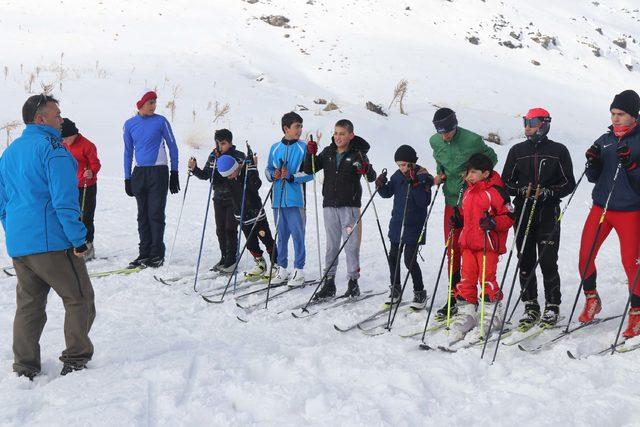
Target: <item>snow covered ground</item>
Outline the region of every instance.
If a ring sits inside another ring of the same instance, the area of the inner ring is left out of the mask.
[[[0,6],[1,127],[20,119],[20,108],[28,95],[51,83],[64,111],[97,146],[104,166],[99,178],[96,242],[97,255],[110,257],[90,264],[91,272],[119,268],[137,255],[136,206],[123,192],[121,126],[134,112],[134,103],[147,88],[157,88],[161,115],[172,116],[167,104],[175,96],[174,130],[180,146],[182,188],[186,187],[185,159],[194,154],[202,163],[211,147],[214,128],[230,127],[241,150],[246,139],[265,161],[269,144],[280,138],[280,115],[295,108],[305,118],[305,130],[324,133],[320,145],[326,145],[336,120],[349,117],[372,146],[371,157],[376,168],[393,168],[392,154],[401,143],[413,144],[427,169],[435,166],[427,143],[434,109],[446,105],[457,111],[461,125],[485,135],[498,133],[504,145],[495,147],[502,164],[510,145],[522,137],[520,116],[530,107],[543,106],[553,115],[551,137],[571,147],[576,177],[582,170],[584,151],[608,126],[608,107],[614,94],[629,88],[640,90],[639,4],[631,0],[567,1],[541,5],[525,1],[358,0],[260,1],[252,3],[235,0],[81,2],[76,0],[38,2],[37,8],[26,9],[23,2],[6,0]],[[617,326],[613,321],[568,338],[549,350],[534,355],[503,347],[494,366],[480,359],[477,348],[452,354],[420,351],[415,339],[400,338],[399,333],[421,328],[425,314],[400,315],[393,333],[370,338],[357,331],[340,335],[331,325],[345,325],[379,308],[382,297],[303,320],[294,320],[286,309],[306,299],[311,288],[270,303],[270,309],[246,315],[231,302],[210,306],[191,293],[189,281],[168,287],[153,280],[152,275],[193,274],[206,203],[207,183],[191,180],[172,268],[93,280],[98,314],[92,333],[96,352],[88,370],[61,378],[57,358],[64,345],[62,301],[52,296],[48,309],[49,319],[42,338],[43,374],[31,384],[11,374],[15,278],[0,278],[0,425],[226,425],[230,424],[453,425],[637,425],[640,405],[635,392],[640,353],[570,361],[564,351],[588,352],[609,345]],[[569,314],[577,286],[577,254],[582,226],[590,205],[590,184],[583,182],[563,222],[561,269],[564,297],[561,312]],[[604,316],[621,313],[627,295],[614,234],[602,248],[598,264]],[[388,275],[372,211],[364,219],[361,288],[382,291],[387,287]],[[421,265],[430,294],[442,251],[442,197],[437,198]],[[312,202],[307,209],[307,276],[319,274]],[[168,197],[166,243],[172,242],[183,194]],[[202,272],[218,259],[213,223],[209,220]],[[403,116],[396,105],[388,109],[395,85],[403,78],[409,81]],[[291,28],[271,26],[259,19],[268,15],[285,15]],[[381,199],[375,200],[385,229],[392,204]],[[383,106],[390,116],[382,117],[364,109],[367,100]],[[313,101],[322,97],[340,108],[329,113]],[[11,264],[3,245],[0,249],[1,265]],[[213,123],[216,106],[230,109]],[[444,300],[441,286],[435,305]],[[339,291],[347,286],[340,276]]]

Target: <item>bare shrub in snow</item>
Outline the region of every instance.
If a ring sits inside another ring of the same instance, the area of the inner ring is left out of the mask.
[[[339,109],[338,105],[332,102],[330,102],[326,104],[326,105],[323,109],[323,111],[327,111],[325,112],[337,110]]]
[[[219,119],[223,117],[230,111],[230,107],[228,103],[226,103],[222,106],[221,107],[218,101],[215,102],[214,111],[214,117],[213,121],[214,123],[218,121]]]
[[[4,130],[6,133],[6,146],[7,148],[10,144],[12,140],[11,135],[12,131],[16,129],[20,126],[21,126],[21,122],[16,120],[5,123],[1,128],[0,126],[0,131]]]
[[[407,92],[408,86],[408,82],[406,79],[402,79],[397,85],[394,90],[394,94],[392,99],[389,105],[388,110],[390,110],[395,101],[399,104],[400,113],[404,115],[408,115],[404,110],[403,102]]]
[[[25,84],[25,91],[28,93],[32,93],[32,86],[36,79],[36,75],[34,73],[30,73],[29,77],[26,83]]]
[[[485,141],[493,143],[500,145],[501,143],[501,139],[498,133],[494,132],[489,132],[487,136],[485,137],[484,138]]]
[[[42,89],[42,92],[46,95],[51,95],[55,86],[56,83],[55,82],[49,83],[45,83],[41,82],[40,84]]]
[[[384,112],[381,105],[375,104],[370,101],[366,101],[366,106],[367,110],[371,111],[377,114],[384,116],[388,116],[388,114]]]
[[[180,90],[180,87],[181,86],[177,85],[173,87],[172,92],[172,99],[167,103],[166,108],[170,109],[171,115],[171,122],[175,121],[174,120],[176,107],[176,99],[178,98]]]

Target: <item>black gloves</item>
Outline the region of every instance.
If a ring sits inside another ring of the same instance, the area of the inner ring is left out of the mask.
[[[630,171],[636,168],[636,164],[631,158],[631,151],[627,144],[622,144],[617,147],[617,155],[620,163],[626,170]]]
[[[131,180],[129,179],[125,179],[125,190],[126,194],[130,197],[134,197],[134,194],[132,190],[131,184]]]
[[[375,181],[376,188],[379,189],[385,185],[388,182],[387,175],[386,171],[385,171],[378,176]]]
[[[169,187],[171,194],[175,194],[179,192],[180,190],[178,171],[171,171],[170,174]]]
[[[456,206],[454,209],[454,213],[449,219],[449,224],[450,228],[458,229],[463,228],[464,224],[464,222],[459,210]]]
[[[496,222],[494,218],[488,215],[486,215],[480,219],[479,224],[481,229],[485,231],[491,231],[495,230],[496,226]]]
[[[600,161],[601,147],[595,143],[586,151],[585,155],[589,164],[592,165]]]

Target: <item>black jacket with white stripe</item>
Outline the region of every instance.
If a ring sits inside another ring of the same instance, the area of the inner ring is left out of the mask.
[[[514,204],[521,205],[524,199],[518,190],[531,184],[534,190],[539,183],[541,188],[552,190],[552,196],[539,199],[538,203],[550,205],[559,203],[560,199],[570,194],[575,187],[575,181],[570,153],[563,144],[552,141],[545,136],[540,141],[535,143],[529,140],[514,145],[509,151],[502,175],[505,186],[510,195],[515,196]]]

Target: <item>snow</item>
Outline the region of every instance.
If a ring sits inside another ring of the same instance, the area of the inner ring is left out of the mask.
[[[376,168],[393,170],[392,154],[401,143],[414,145],[423,165],[432,171],[435,165],[426,140],[433,132],[431,118],[438,105],[456,109],[461,125],[484,135],[497,131],[505,145],[496,147],[502,165],[510,145],[522,139],[521,116],[529,107],[542,106],[552,111],[552,138],[567,144],[572,152],[576,177],[582,172],[584,150],[605,130],[612,95],[628,88],[640,89],[639,7],[632,0],[566,1],[547,4],[523,1],[358,0],[260,1],[254,4],[236,0],[82,2],[43,0],[33,9],[16,0],[5,0],[0,8],[1,125],[19,119],[29,77],[33,73],[32,93],[52,82],[64,115],[74,119],[82,133],[97,144],[103,167],[99,177],[96,254],[110,258],[89,264],[91,272],[122,267],[137,255],[136,206],[123,192],[121,127],[146,89],[157,88],[160,114],[171,115],[166,105],[177,88],[174,130],[180,149],[183,191],[185,159],[193,155],[202,163],[211,147],[214,128],[230,127],[241,150],[246,139],[264,162],[270,144],[280,138],[280,115],[304,104],[305,131],[324,133],[320,145],[326,145],[336,119],[351,118],[359,134],[372,143],[371,157]],[[359,332],[337,333],[332,324],[346,325],[380,307],[382,297],[299,321],[282,311],[309,298],[312,289],[298,291],[246,316],[230,299],[223,305],[209,305],[190,293],[191,281],[167,287],[153,280],[151,275],[193,274],[206,203],[207,184],[194,178],[190,183],[172,267],[93,280],[98,314],[91,335],[97,351],[87,370],[59,378],[59,352],[64,348],[62,303],[58,297],[49,298],[48,321],[41,340],[43,372],[32,384],[11,374],[11,340],[15,297],[15,278],[0,278],[0,424],[5,425],[336,425],[516,425],[637,425],[640,403],[634,392],[640,352],[570,361],[565,350],[584,354],[610,345],[618,325],[616,320],[583,331],[536,355],[504,347],[493,365],[480,358],[477,348],[450,354],[418,350],[418,341],[397,335],[423,326],[425,314],[399,314],[393,333],[370,338]],[[563,221],[560,263],[564,300],[560,311],[568,316],[578,283],[577,258],[581,230],[590,205],[591,184],[583,182]],[[604,316],[621,313],[627,297],[617,238],[610,236],[597,259]],[[365,215],[361,260],[363,289],[384,290],[389,280],[373,212]],[[420,264],[431,295],[442,251],[442,196],[436,202]],[[410,82],[403,116],[395,104],[384,118],[364,109],[367,100],[388,107],[395,85],[403,78]],[[307,277],[318,275],[313,202],[307,210]],[[169,197],[165,243],[171,245],[183,194]],[[213,221],[209,218],[202,268],[205,272],[218,258]],[[291,29],[270,26],[258,18],[279,13],[290,19]],[[375,199],[385,232],[391,209],[390,200]],[[545,48],[530,39],[536,33],[557,37],[558,45]],[[320,97],[336,103],[341,109],[327,113],[312,101]],[[215,103],[230,105],[230,111],[213,123]],[[338,292],[347,288],[340,259]],[[497,43],[508,39],[524,48],[512,50]],[[444,300],[444,280],[435,299],[438,307]],[[1,265],[11,264],[3,245],[0,252]],[[598,58],[584,42],[597,44],[602,54]],[[626,35],[626,50],[612,43]],[[480,38],[477,46],[465,40],[471,35]],[[249,323],[240,323],[235,316],[244,315]]]

